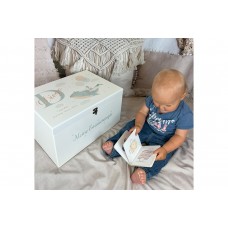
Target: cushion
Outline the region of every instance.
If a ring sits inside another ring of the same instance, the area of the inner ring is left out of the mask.
[[[180,52],[181,55],[193,55],[194,51],[194,43],[193,38],[177,38],[178,47],[179,47],[181,51]]]
[[[87,70],[104,78],[120,86],[124,89],[124,94],[125,96],[134,94],[132,88],[131,90],[131,85],[133,76],[133,72],[137,65],[144,63],[144,53],[142,49],[143,39],[136,38],[126,39],[128,38],[117,39],[99,38],[101,39],[89,38],[85,39],[81,38],[57,38],[54,45],[53,50],[52,56],[54,60],[59,62],[59,63],[65,70],[67,76],[84,70]]]
[[[133,69],[121,74],[117,74],[114,76],[112,76],[111,82],[123,88],[123,95],[126,97],[130,96],[134,96],[135,94],[133,88],[132,90],[132,85],[133,77],[135,72]]]
[[[42,85],[55,80],[60,79],[59,74],[57,71],[53,62],[53,60],[51,57],[51,50],[48,45],[48,42],[46,38],[36,38],[35,41],[35,87]]]
[[[169,68],[175,69],[180,71],[186,78],[186,79],[189,95],[192,95],[193,87],[193,56],[191,55],[184,55],[186,56],[178,55],[174,55],[167,53],[157,52],[145,51],[144,55],[145,61],[144,65],[139,66],[138,73],[138,75],[135,81],[134,87],[134,91],[136,96],[146,96],[150,95],[152,83],[155,76],[158,72],[164,69]]]

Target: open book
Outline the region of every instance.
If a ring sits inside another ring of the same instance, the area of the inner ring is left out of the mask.
[[[119,139],[114,146],[115,150],[121,155],[128,164],[132,166],[147,167],[152,167],[154,162],[156,158],[156,154],[152,154],[156,149],[160,147],[159,145],[151,146],[142,146],[138,135],[135,135],[135,129],[131,134],[127,131],[125,131],[121,137]]]

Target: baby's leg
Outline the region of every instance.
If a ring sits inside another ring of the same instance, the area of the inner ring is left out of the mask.
[[[131,176],[131,179],[133,183],[141,184],[145,184],[146,182],[146,173],[143,169],[139,168],[137,168],[133,173]]]
[[[125,131],[131,129],[134,125],[134,120],[133,120],[129,122],[117,133],[117,134],[110,138],[104,143],[103,143],[102,147],[103,151],[111,157],[111,158],[118,157],[120,156],[118,152],[114,149],[114,145],[119,139]]]
[[[113,149],[113,142],[112,141],[108,141],[104,143],[103,142],[102,148],[105,152],[106,153],[109,155],[110,155]]]

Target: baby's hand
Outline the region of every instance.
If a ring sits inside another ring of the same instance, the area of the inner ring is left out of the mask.
[[[167,155],[167,150],[166,152],[165,148],[161,147],[159,148],[153,152],[153,153],[157,155],[156,158],[156,160],[164,160],[165,159]]]
[[[136,129],[135,135],[137,135],[141,130],[142,129],[138,126],[136,126],[132,127],[129,131],[131,133]]]

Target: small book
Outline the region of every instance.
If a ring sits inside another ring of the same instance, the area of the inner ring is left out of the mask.
[[[138,135],[135,135],[136,130],[134,130],[131,134],[129,131],[125,131],[123,134],[115,144],[114,147],[117,152],[121,155],[128,164],[132,166],[147,167],[152,167],[154,162],[156,158],[156,154],[152,154],[156,149],[160,147],[160,145],[148,146],[142,146],[141,142]]]

